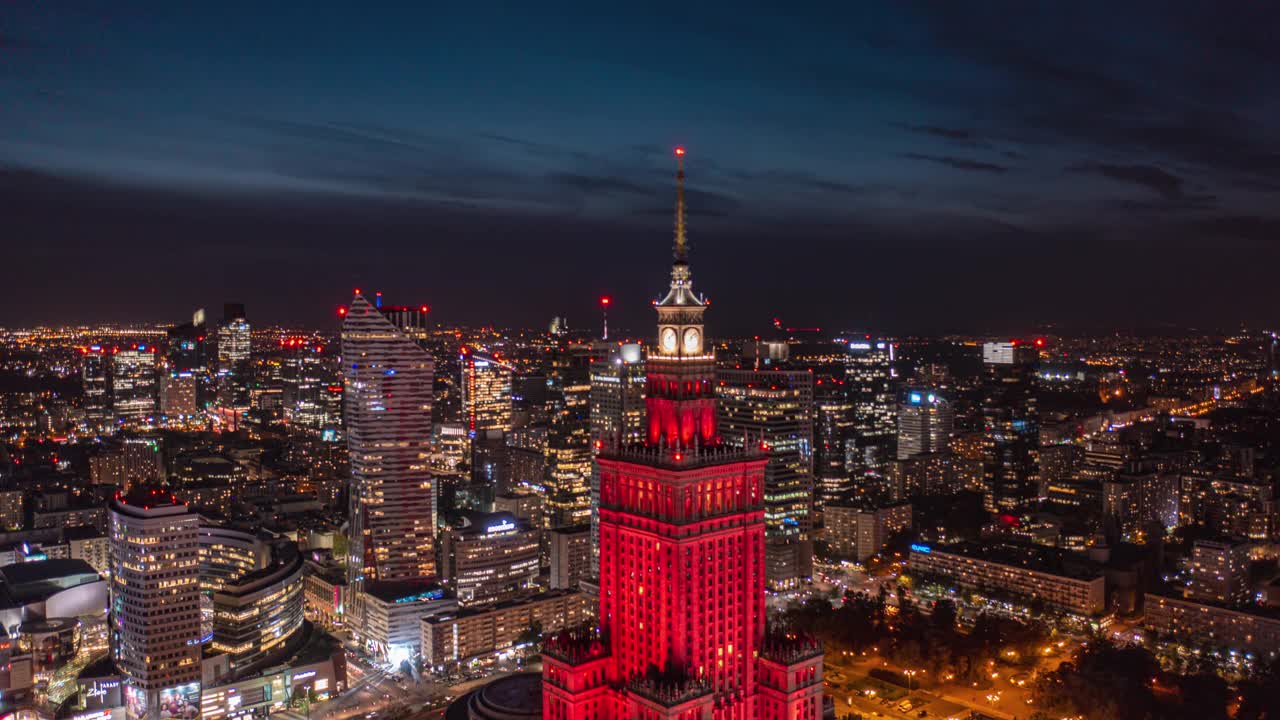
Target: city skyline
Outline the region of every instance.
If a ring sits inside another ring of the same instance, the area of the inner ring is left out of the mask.
[[[1274,152],[1275,89],[1256,81],[1280,59],[1264,38],[1277,10],[1260,4],[1225,13],[1198,4],[981,8],[867,3],[806,17],[735,14],[720,6],[540,15],[518,7],[486,18],[433,10],[332,8],[303,17],[284,9],[7,6],[1,44],[14,72],[0,76],[0,89],[15,99],[0,122],[0,194],[11,199],[8,293],[0,324],[21,325],[54,321],[160,320],[232,299],[248,304],[262,322],[324,323],[352,286],[381,287],[389,296],[423,298],[449,323],[541,326],[556,314],[592,327],[599,295],[615,296],[619,325],[638,329],[666,247],[671,147],[689,146],[691,242],[724,259],[702,281],[726,312],[716,323],[725,333],[748,333],[777,317],[800,326],[999,331],[1051,321],[1071,325],[1274,325],[1276,292],[1265,276],[1279,219],[1265,201],[1280,183]],[[1226,272],[1204,270],[1209,252],[1240,258]],[[338,261],[353,242],[365,247],[359,261]]]
[[[929,0],[758,9],[716,0],[686,5],[402,4],[67,3],[0,6],[0,188],[7,241],[0,256],[0,717],[98,720],[485,720],[1280,719],[1280,287],[1271,276],[1279,263],[1280,91],[1262,81],[1280,67],[1280,6],[1164,2],[966,4]]]

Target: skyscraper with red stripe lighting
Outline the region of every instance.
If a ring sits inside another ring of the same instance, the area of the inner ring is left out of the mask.
[[[628,446],[616,438],[600,438],[600,610],[598,626],[549,638],[544,654],[543,717],[555,720],[615,720],[628,719],[743,720],[758,718],[816,720],[822,712],[822,653],[816,642],[767,629],[764,596],[764,453],[754,448],[738,449],[721,444],[716,425],[714,353],[706,346],[703,331],[707,301],[693,291],[685,229],[682,149],[677,149],[678,171],[674,260],[669,291],[655,305],[658,315],[657,345],[650,349],[646,363],[647,443]]]

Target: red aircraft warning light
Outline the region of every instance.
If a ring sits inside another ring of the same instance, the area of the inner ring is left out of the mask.
[[[343,316],[347,315],[348,309],[344,306],[339,306],[338,311],[338,316]]]

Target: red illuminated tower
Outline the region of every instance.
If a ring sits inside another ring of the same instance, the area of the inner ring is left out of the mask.
[[[767,459],[761,451],[732,449],[720,443],[715,421],[714,356],[704,345],[703,322],[707,301],[693,292],[685,237],[682,149],[675,150],[679,160],[674,261],[669,292],[658,302],[658,343],[647,355],[648,443],[630,447],[605,437],[599,459],[600,625],[549,639],[544,654],[543,717],[555,720],[746,720],[753,719],[818,720],[822,711],[822,653],[815,642],[766,630],[765,600],[763,475]]]

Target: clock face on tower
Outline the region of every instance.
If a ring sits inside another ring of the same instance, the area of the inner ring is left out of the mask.
[[[689,328],[685,330],[683,337],[684,351],[687,354],[697,354],[700,350],[700,334],[698,330],[694,328]]]
[[[662,330],[660,337],[661,347],[664,352],[671,353],[676,352],[677,342],[677,335],[674,328],[667,327]]]

